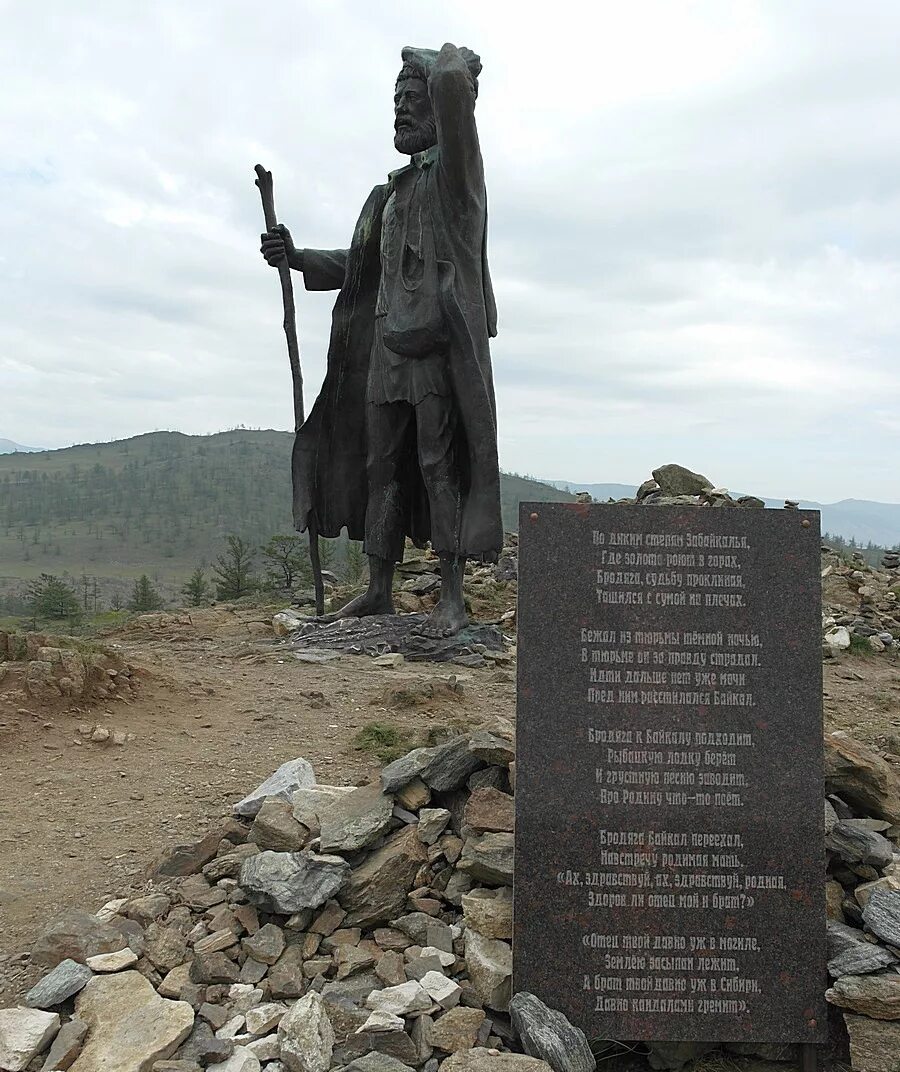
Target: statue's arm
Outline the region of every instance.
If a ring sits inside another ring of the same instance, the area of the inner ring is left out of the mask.
[[[322,291],[340,289],[343,285],[349,249],[325,250],[303,249],[296,251],[296,255],[291,261],[291,267],[303,272],[305,288],[310,291]]]
[[[448,43],[440,50],[429,75],[428,85],[437,131],[437,141],[440,151],[440,166],[451,188],[462,197],[483,191],[483,166],[475,118],[475,85],[470,63],[475,62],[480,70],[480,64],[474,54]]]

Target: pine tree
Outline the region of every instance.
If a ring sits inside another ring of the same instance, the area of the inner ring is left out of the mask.
[[[363,581],[366,567],[366,560],[360,542],[350,540],[348,544],[346,555],[346,580],[353,585],[358,585]]]
[[[129,605],[130,609],[143,613],[159,610],[163,604],[163,600],[159,592],[152,584],[148,576],[144,573],[134,584]]]
[[[29,604],[33,618],[58,619],[78,619],[81,614],[81,606],[75,589],[59,578],[53,575],[42,573],[38,579],[32,583],[29,589]]]
[[[257,581],[253,573],[253,551],[239,536],[232,534],[227,537],[227,547],[224,554],[217,556],[217,561],[213,569],[218,599],[236,599],[249,594],[257,587]]]
[[[203,605],[208,599],[210,595],[210,588],[202,568],[198,567],[192,574],[189,580],[181,589],[181,594],[187,599],[190,606],[198,607]]]
[[[284,589],[291,589],[298,585],[311,585],[311,568],[309,564],[307,540],[297,535],[276,534],[260,549],[267,564],[266,580],[273,588]]]

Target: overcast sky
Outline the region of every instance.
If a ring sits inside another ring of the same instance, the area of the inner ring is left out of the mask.
[[[46,448],[128,436],[159,428],[205,434],[235,426],[289,428],[293,420],[278,278],[258,255],[261,208],[251,169],[259,161],[274,171],[277,210],[300,246],[345,247],[369,189],[402,162],[392,147],[392,93],[402,45],[468,44],[485,62],[477,111],[490,199],[490,255],[500,314],[500,334],[493,344],[501,463],[505,469],[574,482],[641,481],[655,465],[677,460],[736,490],[830,501],[842,498],[900,499],[900,5],[859,1],[514,3],[456,0],[451,4],[318,0],[153,0],[0,0],[3,90],[0,107],[0,436]],[[321,383],[333,295],[306,293],[295,276],[308,408]]]

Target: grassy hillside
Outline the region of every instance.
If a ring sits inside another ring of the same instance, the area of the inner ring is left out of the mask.
[[[293,436],[288,432],[235,430],[206,437],[170,432],[156,432],[120,441],[28,454],[0,455],[0,588],[45,572],[130,581],[145,571],[168,587],[180,585],[194,567],[214,561],[228,534],[234,532],[257,545],[278,532],[291,532],[290,455]],[[567,501],[571,495],[522,477],[504,475],[502,489],[504,525],[514,530],[519,500]]]

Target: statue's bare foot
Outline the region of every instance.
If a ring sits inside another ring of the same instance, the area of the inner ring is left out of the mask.
[[[392,597],[389,593],[384,594],[377,592],[367,591],[353,599],[343,607],[332,613],[323,616],[318,620],[328,623],[347,618],[394,614],[395,610]]]
[[[416,631],[421,636],[437,639],[450,637],[456,634],[468,624],[468,617],[464,606],[454,601],[446,601],[442,599],[434,608],[426,620]]]

